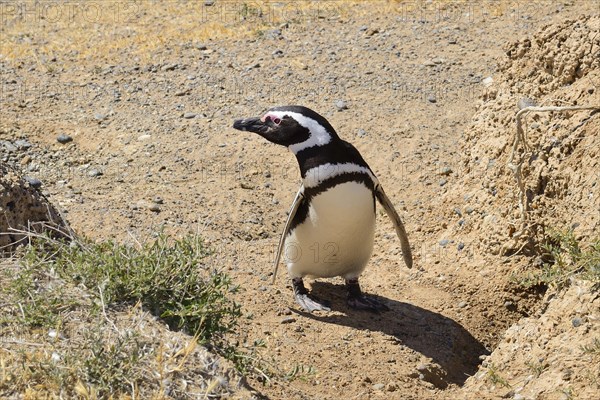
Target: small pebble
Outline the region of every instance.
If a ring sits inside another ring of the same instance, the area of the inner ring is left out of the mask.
[[[457,250],[459,251],[463,250],[465,246],[464,243],[460,242],[462,243],[459,243],[457,246]]]
[[[25,178],[24,176],[25,181],[29,183],[29,185],[33,188],[38,189],[42,186],[42,182],[39,179],[31,177],[26,176]]]
[[[151,211],[154,212],[160,212],[161,210],[160,206],[158,204],[154,203],[147,208]]]
[[[337,100],[335,103],[335,105],[338,111],[342,111],[348,109],[347,104],[344,100]]]
[[[32,147],[32,144],[26,140],[22,139],[21,139],[14,141],[14,145],[20,150],[24,150],[28,149]]]
[[[442,168],[439,173],[441,175],[445,175],[445,176],[449,175],[453,172],[451,168],[447,166],[446,166]]]
[[[462,302],[459,302],[457,306],[460,308],[463,308],[467,306],[467,303],[464,301],[460,301]]]
[[[581,326],[583,322],[581,318],[577,317],[576,317],[572,319],[572,323],[573,327],[577,328],[577,327]]]
[[[431,103],[436,103],[437,101],[436,97],[434,96],[436,95],[430,95],[427,97],[427,101]]]
[[[375,390],[379,390],[380,391],[384,389],[385,387],[385,385],[381,383],[380,383],[373,385],[373,389]]]
[[[281,324],[287,324],[292,323],[296,321],[296,318],[292,317],[286,317],[281,320]]]
[[[164,201],[161,197],[157,196],[153,198],[153,202],[156,204],[163,204],[164,202]]]
[[[184,112],[183,118],[187,119],[191,119],[195,118],[197,114],[192,112],[186,112],[185,114]]]
[[[450,242],[450,240],[448,239],[443,239],[439,241],[440,246],[444,247],[445,246],[449,244]]]
[[[90,177],[98,177],[103,175],[103,174],[100,170],[96,169],[92,169],[88,171],[87,175]]]
[[[65,144],[70,142],[74,140],[73,139],[71,136],[65,134],[61,134],[57,137],[57,141],[62,144]]]
[[[441,186],[445,186],[447,184],[447,180],[446,179],[442,179],[439,181],[439,185]]]

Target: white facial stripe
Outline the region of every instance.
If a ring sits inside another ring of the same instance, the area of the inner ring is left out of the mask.
[[[281,119],[286,115],[287,115],[293,118],[302,126],[309,129],[310,135],[306,141],[290,145],[289,149],[295,154],[307,148],[328,144],[331,140],[331,136],[324,127],[314,120],[296,112],[282,111],[271,111],[266,115],[275,116]]]
[[[378,185],[378,181],[368,168],[351,163],[335,164],[327,163],[311,169],[307,171],[303,182],[305,187],[315,187],[327,180],[336,176],[348,173],[360,172],[368,174],[373,181],[374,185]]]

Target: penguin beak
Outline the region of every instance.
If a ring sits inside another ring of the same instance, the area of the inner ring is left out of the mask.
[[[248,118],[244,119],[234,120],[233,128],[239,130],[244,131],[248,131],[260,134],[265,132],[268,127],[260,118]]]

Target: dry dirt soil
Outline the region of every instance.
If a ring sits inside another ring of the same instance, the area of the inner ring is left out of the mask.
[[[512,146],[517,101],[525,96],[543,105],[599,104],[599,3],[591,1],[480,2],[434,2],[339,1],[288,3],[145,1],[127,3],[97,2],[95,11],[75,5],[45,9],[30,3],[2,3],[0,160],[19,167],[24,175],[41,180],[41,189],[80,234],[99,240],[113,237],[124,242],[147,238],[161,230],[176,236],[199,231],[214,251],[207,262],[228,272],[242,289],[235,297],[245,311],[239,334],[241,342],[265,341],[262,355],[277,371],[297,371],[293,379],[275,378],[267,385],[251,377],[248,383],[259,395],[274,399],[368,399],[593,398],[600,381],[598,363],[575,351],[600,333],[597,293],[581,283],[572,307],[550,306],[542,291],[523,291],[510,275],[536,264],[521,231],[533,234],[520,220],[518,191],[513,174],[506,165]],[[231,129],[233,119],[259,115],[271,106],[303,104],[326,116],[342,138],[353,143],[371,166],[403,218],[413,247],[415,267],[410,271],[404,266],[392,224],[379,209],[374,255],[361,281],[364,290],[385,302],[392,310],[377,315],[347,309],[342,281],[336,279],[311,282],[313,292],[332,301],[332,312],[308,314],[297,309],[285,272],[271,285],[272,261],[286,214],[300,182],[294,155],[256,136]],[[554,228],[574,226],[584,242],[600,230],[598,113],[584,111],[532,118],[528,140],[545,155],[529,160],[523,171],[533,220]],[[541,365],[556,367],[554,373],[530,378],[532,357]],[[537,326],[549,339],[537,348],[528,326]],[[575,328],[565,310],[577,310],[584,328]],[[555,309],[556,323],[541,324],[539,315]],[[562,368],[560,358],[544,363],[545,353],[563,354],[569,364]],[[490,364],[503,379],[490,381]],[[561,337],[553,341],[553,330],[564,325]],[[64,145],[56,140],[63,134],[74,139]]]

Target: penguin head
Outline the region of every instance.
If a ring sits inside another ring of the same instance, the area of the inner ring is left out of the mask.
[[[235,120],[233,126],[235,129],[253,132],[258,134],[273,143],[285,146],[295,153],[307,148],[325,145],[334,140],[339,139],[335,131],[326,119],[311,109],[301,106],[283,106],[269,109],[262,117],[258,117]]]

